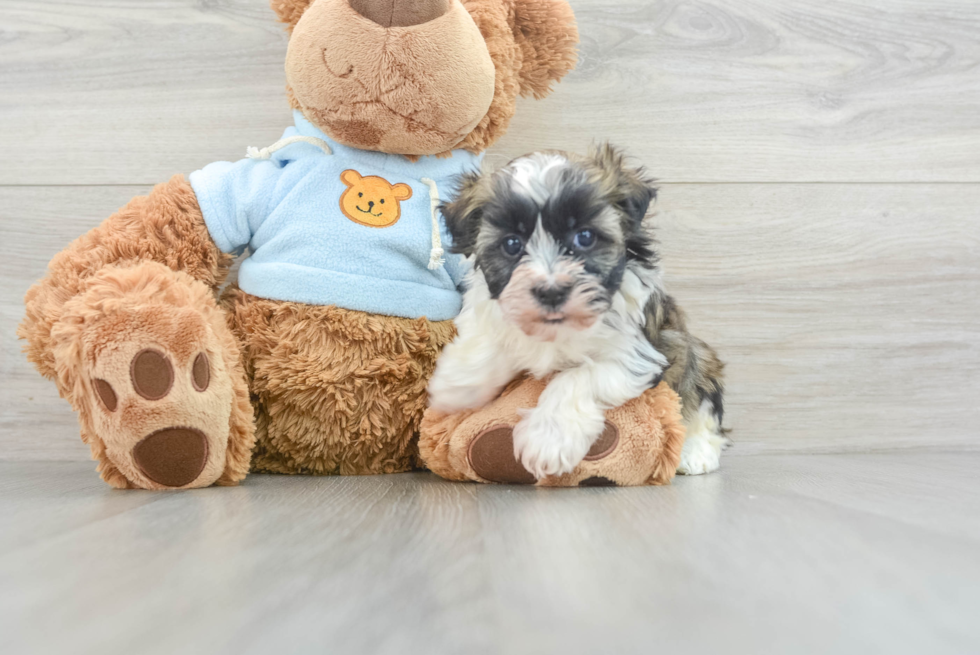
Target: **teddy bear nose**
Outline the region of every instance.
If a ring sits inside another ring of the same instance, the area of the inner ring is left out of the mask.
[[[405,27],[423,24],[441,16],[449,10],[450,0],[349,0],[352,8],[360,14],[385,28],[392,27]]]

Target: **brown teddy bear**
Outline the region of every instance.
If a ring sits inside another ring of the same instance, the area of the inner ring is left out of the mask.
[[[249,151],[249,160],[214,163],[188,177],[177,176],[131,202],[54,258],[45,277],[26,296],[27,313],[19,331],[29,357],[78,412],[82,439],[89,444],[103,479],[115,487],[161,489],[236,484],[250,471],[320,474],[365,474],[404,471],[417,465],[417,434],[426,400],[425,387],[441,347],[453,338],[463,263],[448,251],[437,207],[452,192],[455,175],[479,165],[479,155],[506,131],[519,94],[541,97],[574,65],[577,35],[572,12],[564,0],[273,0],[272,6],[291,31],[286,63],[287,90],[296,122],[275,145]],[[237,283],[217,296],[234,257],[248,249]]]
[[[511,383],[497,398],[483,408],[451,414],[446,414],[431,408],[426,411],[422,424],[419,445],[422,460],[434,473],[450,480],[565,487],[584,486],[629,486],[670,484],[678,465],[685,436],[678,396],[665,382],[621,406],[606,412],[606,428],[584,459],[571,473],[537,480],[514,455],[513,428],[521,418],[521,410],[536,406],[538,398],[547,384],[547,380],[524,378]]]

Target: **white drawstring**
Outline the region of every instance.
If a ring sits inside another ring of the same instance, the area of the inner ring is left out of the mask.
[[[273,153],[293,143],[304,142],[318,147],[327,155],[331,155],[332,151],[328,144],[321,139],[309,136],[292,136],[280,140],[270,146],[260,149],[253,147],[247,147],[247,157],[251,159],[259,159],[266,160],[270,159]]]
[[[440,202],[437,184],[435,181],[429,178],[421,178],[420,181],[429,187],[431,220],[432,224],[432,230],[430,259],[428,265],[428,270],[436,270],[445,263],[443,256],[445,252],[442,246],[439,219],[439,206]]]

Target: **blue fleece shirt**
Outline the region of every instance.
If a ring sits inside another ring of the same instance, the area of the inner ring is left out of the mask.
[[[243,291],[262,298],[338,307],[394,316],[440,320],[455,318],[461,307],[461,296],[457,289],[467,267],[462,257],[448,253],[450,241],[441,217],[437,217],[443,247],[446,251],[444,265],[428,268],[433,247],[432,181],[442,199],[451,198],[458,173],[479,168],[480,157],[458,149],[449,158],[423,157],[414,163],[402,156],[355,149],[333,142],[296,111],[295,126],[285,130],[284,137],[312,136],[327,143],[334,154],[327,154],[318,146],[303,142],[293,143],[273,152],[270,158],[213,163],[189,175],[211,237],[224,253],[242,253],[247,246],[251,254],[241,265],[238,282]]]

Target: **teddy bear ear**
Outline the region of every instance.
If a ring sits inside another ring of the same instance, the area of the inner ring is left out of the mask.
[[[393,195],[396,200],[409,200],[412,196],[412,190],[409,185],[402,183],[398,183],[392,186]]]
[[[271,0],[270,3],[272,8],[276,13],[280,21],[287,24],[291,32],[303,14],[307,9],[315,0]]]
[[[361,181],[362,177],[358,172],[352,169],[347,169],[341,173],[340,179],[346,186],[351,187]]]
[[[566,0],[514,0],[513,28],[515,39],[523,54],[523,62],[520,74],[520,91],[522,95],[542,98],[551,92],[553,84],[574,68],[577,62],[577,47],[579,36],[574,14]]]

